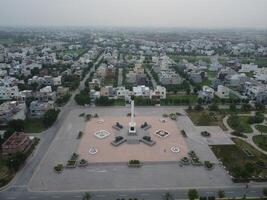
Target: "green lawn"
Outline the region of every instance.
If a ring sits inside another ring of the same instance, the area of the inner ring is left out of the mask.
[[[13,177],[13,175],[6,165],[4,161],[0,159],[0,187],[1,187],[7,184]]]
[[[234,141],[235,145],[212,145],[211,148],[217,158],[219,158],[230,173],[232,175],[235,177],[239,176],[241,171],[243,171],[244,167],[247,163],[251,163],[254,165],[255,169],[251,174],[252,175],[257,175],[266,176],[267,174],[267,169],[258,168],[255,164],[255,163],[259,161],[264,162],[266,163],[267,159],[266,155],[257,150],[249,144],[242,140],[238,138],[233,138],[232,140]],[[254,156],[255,157],[249,157],[244,153],[243,149],[246,149],[250,151]]]
[[[80,48],[82,49],[72,50],[68,50],[64,51],[64,55],[70,55],[68,56],[75,55],[79,56],[86,52],[86,49]]]
[[[267,151],[267,136],[265,135],[256,135],[258,136],[253,136],[253,141],[257,146],[265,151]]]
[[[14,42],[15,41],[11,38],[0,38],[0,44],[10,44]]]
[[[104,80],[104,85],[109,86],[109,85],[113,86],[117,81],[118,80],[114,77],[106,77]]]
[[[28,133],[39,133],[45,130],[45,127],[41,119],[29,119],[25,120],[25,132]]]
[[[177,62],[182,61],[184,59],[189,60],[187,61],[193,63],[198,61],[201,60],[207,63],[208,64],[212,63],[211,62],[209,57],[207,56],[194,56],[178,55],[171,55],[169,56]]]
[[[191,110],[193,111],[187,111],[188,115],[194,124],[198,126],[220,126],[225,132],[227,129],[223,123],[223,118],[226,116],[223,114],[218,112],[203,110],[205,111],[197,111]]]
[[[236,125],[234,124],[234,120],[230,119],[232,118],[230,117],[227,122],[230,127],[234,130],[246,133],[252,133],[253,131],[253,130],[248,122],[248,120],[249,116],[238,116],[238,124]]]
[[[267,126],[263,125],[256,125],[255,128],[259,131],[263,133],[267,133]]]

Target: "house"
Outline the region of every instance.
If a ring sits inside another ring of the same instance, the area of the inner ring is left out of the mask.
[[[19,91],[18,86],[17,86],[13,84],[11,79],[1,79],[0,82],[0,100],[6,100],[17,99],[19,96]]]
[[[26,105],[23,103],[20,104],[19,102],[15,101],[9,101],[2,103],[0,106],[0,124],[4,125],[8,123],[7,122],[13,119],[20,119],[24,120],[25,118]]]
[[[98,79],[92,79],[92,81],[87,84],[89,84],[89,88],[91,89],[100,88],[100,80]]]
[[[54,77],[53,80],[53,84],[54,86],[58,86],[61,85],[62,77],[63,76],[57,76],[59,77]]]
[[[166,99],[166,88],[158,85],[155,90],[150,92],[150,99]]]
[[[58,97],[62,97],[69,93],[69,88],[67,87],[59,86],[58,85],[56,94]]]
[[[116,96],[116,92],[114,88],[112,87],[114,86],[103,86],[105,87],[101,87],[100,92],[101,96],[105,96],[109,98],[115,98]]]
[[[231,75],[230,82],[230,86],[239,87],[247,81],[249,81],[249,78],[243,73],[241,74],[236,74],[232,76]]]
[[[169,85],[176,84],[180,84],[182,81],[181,77],[174,71],[173,70],[169,70],[167,71],[161,71],[158,76],[159,76],[159,82],[163,85]]]
[[[29,114],[31,118],[42,118],[45,113],[50,109],[53,109],[54,107],[54,102],[52,101],[45,102],[37,101],[32,101],[30,104],[29,110]]]
[[[212,98],[213,100],[214,95],[214,91],[211,87],[207,86],[203,86],[202,90],[200,92],[199,90],[198,98],[202,99],[204,102],[211,102]]]
[[[14,132],[2,145],[2,155],[5,156],[16,153],[17,152],[26,152],[30,149],[33,144],[33,143],[29,136],[22,132]]]
[[[96,91],[92,89],[91,91],[90,89],[90,95],[89,93],[91,101],[95,101],[96,99],[100,98],[100,92],[98,91]]]
[[[251,100],[258,102],[258,103],[267,104],[267,86],[263,84],[257,84],[250,82],[245,82],[244,87],[245,85],[245,90],[244,95],[245,95]]]
[[[116,92],[117,99],[125,99],[126,101],[130,100],[130,95],[131,97],[130,92],[130,91],[124,87],[123,86],[115,88]]]
[[[230,90],[229,88],[222,85],[218,85],[217,91],[215,93],[219,98],[224,99],[228,99],[230,94]]]
[[[150,97],[150,91],[149,87],[147,87],[143,85],[139,86],[133,87],[133,95],[139,97],[151,98]]]
[[[200,72],[193,71],[188,73],[189,77],[190,80],[195,83],[201,83],[202,81],[202,75],[203,77],[202,73],[204,73],[200,71]]]
[[[258,67],[259,66],[252,63],[249,64],[242,64],[241,66],[241,70],[240,68],[239,73],[246,73],[253,72],[257,71]]]

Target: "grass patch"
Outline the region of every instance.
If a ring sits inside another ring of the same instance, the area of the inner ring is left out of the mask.
[[[267,151],[267,136],[265,135],[256,135],[258,136],[253,136],[253,138],[252,138],[254,143],[260,148],[265,151]]]
[[[43,123],[42,119],[29,119],[25,120],[25,128],[24,128],[25,130],[24,131],[28,133],[39,133],[45,130],[46,129]]]
[[[218,126],[222,128],[222,130],[226,131],[228,129],[224,126],[223,122],[223,118],[225,117],[225,115],[219,112],[203,110],[204,111],[197,111],[191,110],[193,111],[187,111],[188,115],[192,121],[196,126]]]
[[[267,126],[263,125],[256,125],[255,128],[259,131],[263,133],[267,133]]]
[[[5,161],[0,159],[0,187],[4,186],[5,185],[9,182],[10,182],[14,175],[8,168],[6,165]]]
[[[253,130],[248,122],[249,116],[230,116],[228,120],[227,121],[228,124],[233,130],[246,133],[252,133],[253,131]]]
[[[262,176],[266,176],[267,174],[267,169],[257,167],[255,164],[257,162],[263,162],[265,163],[267,159],[267,156],[259,151],[249,144],[242,140],[238,138],[232,138],[232,139],[235,144],[236,145],[212,145],[211,148],[214,153],[218,159],[220,159],[223,163],[232,176],[237,177],[243,176],[247,177],[248,174],[244,171],[245,166],[247,166],[249,162],[250,163],[251,163],[254,169],[250,171],[249,175],[251,176],[255,176],[257,175]],[[247,149],[249,151],[254,155],[253,157],[249,157],[244,153],[243,149]]]

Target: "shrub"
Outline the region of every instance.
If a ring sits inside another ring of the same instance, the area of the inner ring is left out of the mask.
[[[198,193],[196,189],[189,189],[188,192],[188,196],[189,200],[193,200],[198,198],[198,196],[199,198]]]
[[[225,196],[225,192],[223,190],[219,190],[218,193],[218,197],[220,198],[224,198]]]
[[[54,168],[55,171],[57,172],[61,172],[62,171],[64,167],[63,164],[57,164]]]
[[[53,124],[56,120],[60,111],[55,109],[51,109],[49,110],[44,114],[43,118],[43,122],[46,127],[49,127],[53,125]]]
[[[263,192],[262,190],[264,196],[267,196],[267,188],[263,188]]]

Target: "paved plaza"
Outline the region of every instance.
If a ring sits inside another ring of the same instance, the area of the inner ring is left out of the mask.
[[[196,186],[203,187],[223,186],[232,184],[230,177],[223,168],[219,166],[218,161],[210,149],[208,144],[231,144],[231,141],[219,127],[208,127],[208,131],[212,134],[210,138],[205,138],[200,135],[200,131],[207,128],[194,126],[182,108],[168,107],[137,107],[135,110],[137,127],[140,127],[141,123],[145,121],[153,126],[148,130],[152,139],[156,141],[156,145],[150,146],[142,143],[138,144],[130,144],[124,143],[117,147],[110,144],[116,134],[116,130],[112,126],[118,121],[124,126],[128,125],[130,118],[125,115],[129,112],[129,108],[123,107],[103,108],[99,108],[73,109],[67,117],[57,134],[44,158],[34,174],[29,184],[29,189],[33,191],[58,191],[81,190],[110,190],[120,188],[124,189],[165,188],[192,187]],[[202,161],[209,160],[216,163],[215,169],[210,171],[206,170],[202,167],[198,167],[188,166],[180,167],[178,161],[181,157],[186,155],[190,150],[194,150]],[[85,168],[66,169],[60,174],[56,174],[52,168],[59,163],[66,164],[66,162],[74,152],[79,153],[81,158],[86,158],[89,162],[89,166]],[[126,162],[131,159],[138,159],[145,162],[149,161],[140,168],[135,169],[127,167]],[[173,113],[178,112],[182,114],[175,122],[167,117],[167,122],[163,123],[159,121],[164,113]],[[83,117],[79,117],[81,113],[92,114],[97,113],[100,118],[94,118],[90,121],[86,122]],[[160,138],[153,133],[160,129],[164,129],[171,134],[165,138]],[[106,138],[100,139],[93,134],[100,130],[105,130],[111,133]],[[90,155],[89,152],[90,147],[95,147],[99,151],[94,155]],[[176,146],[181,150],[178,154],[170,151],[171,146]],[[77,139],[77,135],[79,131],[83,131],[84,135],[81,139]],[[180,133],[182,129],[186,131],[188,137],[184,138]],[[99,120],[104,122],[98,123]]]
[[[122,116],[120,117],[100,117],[104,121],[101,123],[99,123],[99,119],[95,118],[86,124],[85,132],[77,151],[77,152],[82,158],[87,159],[89,163],[100,162],[127,162],[132,159],[137,159],[144,162],[147,161],[176,161],[183,157],[187,155],[188,151],[187,145],[183,137],[180,133],[180,130],[174,120],[169,119],[164,123],[160,122],[160,118],[153,116],[136,116],[135,121],[136,119],[137,126],[139,126],[146,121],[147,123],[153,126],[148,130],[150,134],[152,140],[156,141],[156,144],[152,146],[149,146],[143,143],[135,144],[130,144],[124,143],[117,147],[112,145],[111,143],[115,136],[117,131],[111,127],[117,122],[118,122],[127,128],[129,121],[129,117]],[[111,133],[107,138],[101,139],[97,138],[94,133],[100,130],[106,130]],[[161,129],[165,130],[169,132],[169,136],[165,138],[160,138],[154,134],[155,132]],[[94,155],[88,153],[90,147],[94,146],[97,150],[98,148],[98,153]],[[173,153],[170,149],[174,146],[178,147],[180,151],[179,153]]]

